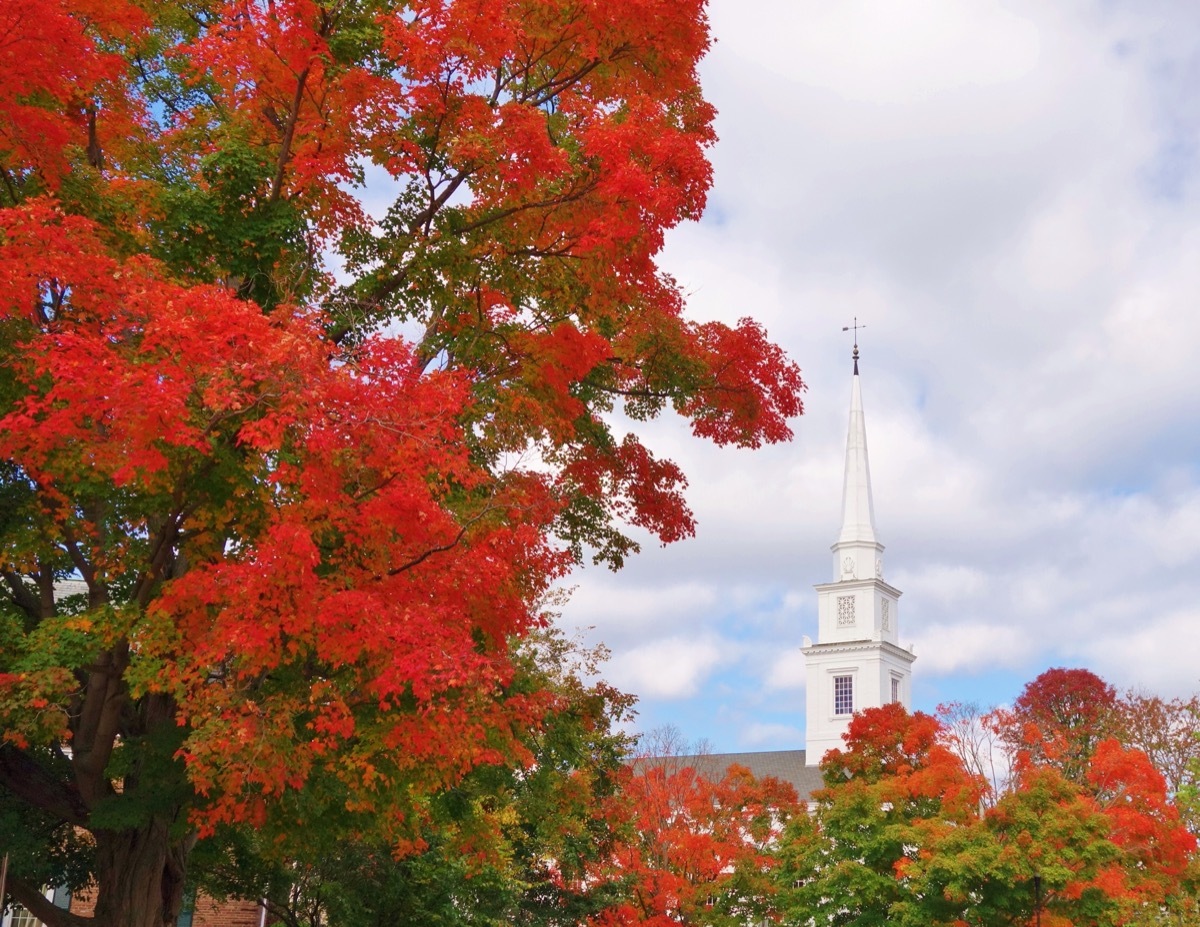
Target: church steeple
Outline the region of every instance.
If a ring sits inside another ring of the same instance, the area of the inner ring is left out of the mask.
[[[850,414],[846,448],[841,530],[833,547],[833,582],[818,585],[818,638],[815,644],[806,639],[804,649],[807,668],[806,716],[807,764],[817,764],[828,749],[840,749],[851,714],[864,708],[896,701],[909,706],[912,652],[899,647],[899,591],[883,580],[882,546],[876,537],[864,415],[858,363],[860,353],[855,339]]]
[[[853,356],[854,365],[848,434],[847,438],[842,507],[843,515],[839,542],[863,542],[876,543],[873,505],[865,425],[858,365],[858,349],[855,345]]]
[[[864,413],[859,372],[859,350],[856,342],[853,351],[853,376],[843,484],[842,526],[836,542],[831,549],[834,554],[834,581],[881,576],[883,546],[878,542],[875,531],[874,513]]]

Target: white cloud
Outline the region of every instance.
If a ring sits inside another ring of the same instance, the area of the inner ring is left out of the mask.
[[[920,662],[914,673],[937,675],[964,672],[974,672],[987,668],[1018,668],[1032,655],[1035,644],[1013,627],[995,624],[975,623],[967,625],[945,625],[937,624],[922,628],[913,646]]]
[[[794,725],[754,722],[749,725],[741,734],[740,745],[751,748],[774,749],[779,744],[795,744],[803,742],[803,729]]]
[[[977,565],[950,564],[934,562],[898,572],[896,580],[907,597],[919,599],[927,608],[932,602],[944,608],[952,608],[966,601],[978,600],[986,594],[991,584],[987,573]]]
[[[1164,613],[1151,608],[1122,627],[1109,628],[1098,637],[1081,641],[1080,652],[1103,677],[1115,684],[1127,687],[1143,687],[1147,690],[1167,697],[1192,695],[1200,688],[1200,664],[1197,660],[1196,644],[1200,639],[1200,604],[1194,601]]]
[[[687,624],[691,617],[711,609],[716,597],[715,587],[695,582],[672,583],[659,586],[623,584],[620,578],[594,570],[584,574],[561,623],[569,627],[602,627],[606,633],[622,638],[628,635],[642,637],[657,630],[661,632]]]
[[[883,0],[863,0],[834,4],[789,0],[755,16],[734,15],[728,6],[715,5],[714,24],[722,41],[729,43],[733,53],[751,60],[762,60],[778,76],[835,94],[840,99],[879,104],[904,104],[958,89],[1013,82],[1027,76],[1037,66],[1042,46],[1037,25],[995,3],[966,4],[952,0],[911,0],[903,5]]]
[[[791,690],[804,689],[806,682],[805,661],[803,653],[797,647],[778,654],[771,663],[764,682],[765,688],[772,691],[779,690]]]
[[[614,656],[607,675],[619,688],[648,697],[674,699],[694,696],[713,670],[727,659],[729,645],[707,636],[700,639],[674,637],[657,640],[634,647]]]

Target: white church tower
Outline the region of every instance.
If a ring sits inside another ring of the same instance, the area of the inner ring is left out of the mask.
[[[898,628],[900,591],[883,580],[883,546],[876,540],[864,418],[858,367],[858,348],[855,342],[850,415],[843,492],[843,515],[840,535],[831,548],[833,555],[833,582],[818,585],[818,641],[814,644],[805,637],[806,685],[806,765],[817,765],[828,750],[843,748],[842,736],[854,711],[895,701],[910,707],[912,651],[899,647]]]

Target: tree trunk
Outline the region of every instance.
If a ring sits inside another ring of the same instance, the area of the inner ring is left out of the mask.
[[[95,913],[97,927],[162,927],[174,924],[182,905],[186,874],[187,846],[171,836],[170,821],[156,814],[143,828],[117,831],[96,830],[96,877],[98,885]]]

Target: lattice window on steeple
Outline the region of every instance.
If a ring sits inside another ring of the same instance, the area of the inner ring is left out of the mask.
[[[890,601],[885,598],[881,600],[881,626],[882,630],[886,631],[890,630]]]
[[[856,624],[855,615],[855,596],[837,596],[837,608],[838,612],[837,623],[839,627],[852,627]]]

